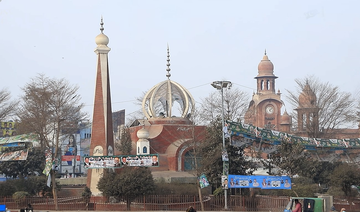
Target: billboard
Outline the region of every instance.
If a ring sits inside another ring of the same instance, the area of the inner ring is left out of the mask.
[[[4,152],[0,154],[0,161],[13,161],[26,160],[28,155],[28,149],[25,149],[16,151],[8,152]]]
[[[158,167],[159,165],[158,158],[158,154],[150,154],[148,155],[131,155],[109,156],[90,156],[84,157],[84,167],[88,169],[107,168],[120,168],[126,166],[150,167]]]
[[[1,130],[0,133],[0,137],[7,137],[14,136],[16,133],[15,127],[15,122],[0,122],[0,126]]]
[[[272,189],[291,189],[291,181],[290,177],[286,176],[271,176],[263,175],[265,176],[258,175],[254,176],[244,175],[228,175],[228,188],[251,188]]]

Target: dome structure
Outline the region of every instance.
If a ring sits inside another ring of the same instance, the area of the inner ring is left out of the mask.
[[[316,101],[317,99],[315,94],[310,87],[311,86],[307,83],[304,88],[302,92],[299,96],[299,106],[303,108],[311,108],[316,107]]]
[[[104,45],[104,46],[108,45],[109,41],[109,38],[103,33],[104,27],[103,28],[104,22],[103,24],[103,20],[101,17],[101,29],[100,27],[101,32],[97,37],[96,35],[95,42],[98,45]]]
[[[267,54],[266,56],[266,50],[265,53],[263,57],[258,66],[258,77],[263,76],[273,76],[274,65],[273,64],[268,58]]]
[[[103,33],[99,34],[97,37],[96,35],[95,42],[98,46],[99,45],[107,45],[109,42],[109,38],[104,34]]]
[[[184,118],[188,118],[194,110],[195,102],[190,92],[184,87],[178,83],[170,80],[170,63],[169,46],[167,49],[167,75],[166,75],[168,79],[164,81],[159,83],[149,90],[144,97],[142,104],[142,109],[144,114],[148,119],[153,118],[171,118],[175,116]],[[175,113],[180,113],[178,115]]]
[[[149,138],[149,134],[148,130],[147,130],[144,128],[143,128],[137,131],[137,137],[140,139],[148,139]]]
[[[281,117],[281,124],[291,124],[291,118],[288,114],[286,110]]]

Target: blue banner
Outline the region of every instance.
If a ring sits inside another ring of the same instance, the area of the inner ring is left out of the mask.
[[[291,181],[290,177],[286,176],[265,176],[267,175],[262,176],[258,175],[254,176],[246,175],[228,175],[228,188],[251,188],[272,189],[291,189]]]

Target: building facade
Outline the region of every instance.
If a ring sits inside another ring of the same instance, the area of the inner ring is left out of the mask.
[[[263,128],[279,131],[286,132],[290,132],[291,118],[286,111],[282,114],[281,111],[283,105],[283,101],[281,99],[281,94],[278,89],[277,93],[275,88],[277,76],[274,75],[274,67],[273,63],[269,60],[266,51],[263,57],[258,66],[258,75],[255,77],[257,86],[257,91],[253,95],[244,119],[244,123],[249,124]]]

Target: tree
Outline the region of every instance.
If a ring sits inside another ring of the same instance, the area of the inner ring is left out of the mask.
[[[205,173],[214,189],[221,188],[221,176],[223,175],[222,146],[222,126],[221,119],[218,119],[211,122],[207,128],[207,132],[206,141],[201,144],[201,162],[204,173]],[[256,164],[251,161],[245,160],[243,147],[238,147],[230,145],[228,139],[226,139],[226,149],[228,154],[229,162],[229,174],[237,175],[241,175],[252,174],[252,172],[256,170]]]
[[[296,79],[297,88],[295,92],[287,90],[288,94],[287,98],[293,107],[298,109],[311,107],[317,110],[309,119],[318,119],[318,123],[316,125],[306,124],[305,129],[309,137],[323,137],[330,138],[334,136],[330,133],[333,129],[342,127],[350,124],[353,125],[354,121],[356,121],[355,116],[354,104],[355,102],[350,93],[340,91],[339,87],[331,85],[329,82],[324,83],[314,76],[310,76],[303,79]],[[300,124],[296,112],[291,113],[294,123]]]
[[[18,101],[12,101],[10,100],[11,98],[10,92],[6,89],[2,89],[1,91],[0,89],[0,121],[10,117],[15,111],[18,103]]]
[[[80,97],[77,93],[79,87],[70,85],[68,81],[64,79],[51,79],[40,73],[37,77],[31,79],[31,82],[25,85],[22,89],[25,93],[21,98],[21,102],[17,114],[23,132],[32,132],[38,135],[41,146],[41,150],[52,149],[52,161],[58,158],[58,154],[60,149],[60,136],[65,133],[73,133],[77,131],[79,123],[86,118],[86,114],[80,111],[84,105],[79,103]],[[58,209],[57,200],[57,192],[55,178],[55,170],[50,169],[52,184],[52,188],[56,209]]]
[[[126,127],[122,125],[120,128],[120,133],[119,131],[120,137],[120,143],[116,143],[115,146],[122,154],[129,155],[131,152],[132,148],[132,144],[131,135],[128,127]]]
[[[14,178],[12,179],[21,178],[26,178],[26,177],[39,175],[40,172],[41,174],[44,167],[45,161],[45,157],[43,153],[44,152],[39,149],[33,148],[31,148],[29,144],[26,144],[25,148],[28,148],[28,156],[26,160],[12,161],[4,161],[0,163],[0,173],[5,175],[7,177]],[[3,151],[5,152],[9,151],[10,152],[14,151],[19,150],[19,147],[13,148],[8,148]]]
[[[316,184],[320,184],[328,186],[330,180],[329,177],[334,171],[334,169],[340,164],[338,163],[334,163],[326,161],[319,161],[315,159],[311,159],[313,160],[307,160],[310,162],[306,163],[302,163],[301,166],[301,170],[300,174],[305,177],[307,177],[313,180]]]
[[[83,200],[85,201],[86,205],[86,210],[88,210],[89,203],[91,198],[92,193],[89,187],[85,187],[83,192],[82,193]]]
[[[98,188],[103,194],[103,195],[108,197],[112,196],[119,200],[125,200],[127,204],[127,210],[130,210],[131,201],[133,201],[136,197],[144,195],[151,194],[154,190],[155,186],[153,178],[150,169],[146,167],[131,167],[125,166],[118,175],[110,169],[105,170],[102,177],[98,183]]]
[[[305,168],[308,163],[307,163],[310,159],[304,151],[305,150],[304,146],[300,143],[291,143],[286,141],[282,141],[280,147],[279,145],[277,153],[273,154],[272,155],[270,159],[274,165],[280,168],[281,175],[282,174],[292,176],[296,174],[300,174],[302,170],[304,166]]]
[[[334,171],[332,175],[330,175],[330,182],[332,186],[340,186],[342,190],[345,194],[346,197],[350,196],[351,192],[351,186],[354,185],[359,185],[360,183],[360,170],[358,166],[353,164],[343,163],[342,163],[334,169]]]
[[[226,120],[240,121],[243,118],[248,106],[249,101],[248,94],[236,88],[234,89],[224,89],[223,93],[224,99],[224,115]],[[201,123],[205,123],[208,124],[212,121],[217,119],[222,113],[222,99],[220,91],[214,91],[207,97],[201,101],[201,107],[199,110],[199,114],[201,119]]]
[[[43,174],[43,176],[30,176],[26,178],[13,179],[9,179],[4,182],[0,184],[0,196],[10,196],[14,194],[16,192],[25,192],[32,196],[41,194],[44,195],[48,192],[52,191],[51,190],[46,184],[46,178]]]

